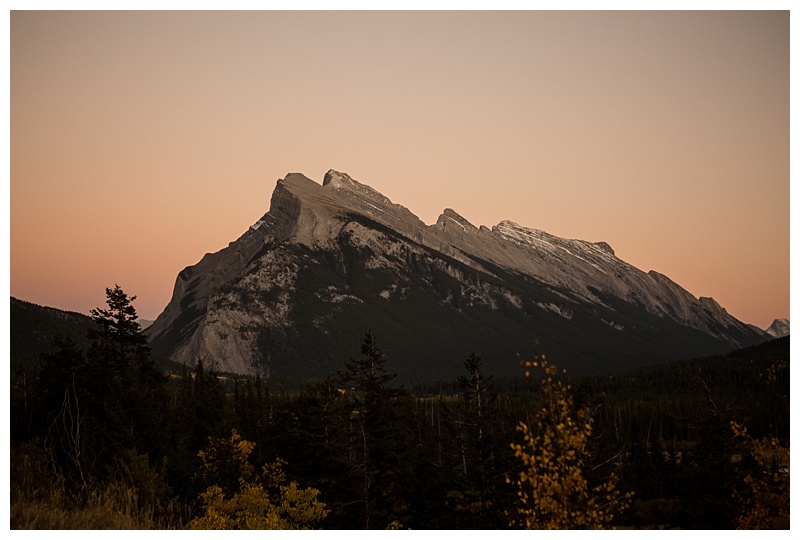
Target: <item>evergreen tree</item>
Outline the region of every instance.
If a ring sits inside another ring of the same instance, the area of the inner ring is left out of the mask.
[[[445,469],[451,487],[448,491],[453,514],[457,517],[458,528],[497,528],[507,524],[503,508],[513,493],[505,482],[505,474],[514,466],[511,462],[513,456],[506,443],[501,443],[504,431],[500,419],[497,395],[494,388],[494,377],[483,373],[482,359],[473,351],[464,363],[467,374],[458,377],[460,390],[455,399],[439,399],[444,419],[444,432],[439,437]]]
[[[736,432],[731,429],[732,414],[728,406],[718,406],[717,401],[705,381],[698,377],[694,381],[697,394],[705,399],[701,411],[693,411],[694,421],[689,423],[695,433],[695,447],[690,451],[685,452],[680,467],[676,470],[677,484],[681,492],[681,498],[687,507],[677,525],[683,528],[706,529],[730,529],[736,527],[739,508],[731,494],[742,491],[744,484],[741,464],[732,459],[734,453],[742,457],[736,442]]]
[[[464,365],[468,375],[462,375],[458,378],[461,389],[455,411],[448,415],[457,440],[457,471],[464,489],[465,504],[472,518],[470,526],[482,528],[495,528],[500,525],[499,512],[496,507],[498,491],[504,483],[500,484],[504,477],[498,473],[497,460],[500,450],[496,431],[498,418],[497,397],[495,393],[493,377],[484,375],[482,371],[482,358],[473,352],[469,356]],[[490,515],[489,507],[495,507]]]
[[[291,456],[291,461],[287,466],[287,471],[293,474],[302,483],[312,483],[321,490],[324,498],[331,500],[340,500],[347,496],[343,488],[350,467],[348,463],[348,427],[349,417],[347,404],[334,376],[330,375],[326,379],[310,385],[298,396],[288,404],[286,414],[279,416],[286,420],[280,424],[273,438],[278,447],[276,455]],[[332,513],[345,514],[347,510],[341,506],[331,507]]]
[[[132,302],[136,297],[130,297],[117,285],[112,289],[106,288],[108,308],[97,308],[90,311],[97,328],[89,331],[89,336],[92,341],[83,375],[88,399],[86,405],[91,412],[92,444],[97,455],[102,455],[111,460],[126,449],[136,449],[143,453],[164,454],[162,424],[166,400],[164,390],[165,378],[154,365],[146,338],[141,332],[137,314]]]
[[[129,297],[117,284],[113,289],[106,288],[106,293],[108,308],[95,308],[90,311],[93,320],[98,328],[90,330],[88,334],[93,341],[91,349],[106,361],[106,370],[116,375],[137,368],[139,364],[150,360],[150,351],[145,337],[138,322],[138,316],[132,303],[137,297]]]
[[[349,444],[349,459],[352,465],[362,512],[361,526],[366,529],[378,527],[384,528],[394,521],[400,521],[407,516],[408,504],[403,492],[409,486],[404,484],[411,472],[406,470],[410,439],[407,419],[401,414],[402,404],[398,399],[407,392],[388,385],[397,376],[388,372],[385,367],[386,359],[377,345],[375,335],[368,330],[361,348],[361,357],[345,363],[345,371],[339,373],[339,381],[343,386],[350,405]]]
[[[92,343],[86,355],[71,338],[55,338],[56,351],[43,357],[37,383],[36,413],[31,412],[31,434],[40,436],[45,446],[51,453],[54,472],[65,478],[67,490],[77,487],[85,490],[93,480],[113,477],[119,464],[125,462],[126,456],[149,454],[151,458],[162,458],[165,448],[161,428],[165,407],[164,378],[154,366],[145,337],[141,333],[135,309],[131,303],[136,297],[128,297],[120,287],[106,290],[108,307],[91,310],[96,327],[87,333]]]
[[[190,373],[184,369],[177,389],[174,394],[174,405],[171,409],[169,421],[170,427],[167,433],[169,452],[169,480],[183,497],[193,499],[205,487],[195,474],[199,466],[198,451],[206,445],[209,437],[220,437],[233,427],[228,410],[228,401],[221,383],[214,372],[207,372],[201,358]]]
[[[230,415],[228,404],[224,388],[215,370],[206,370],[202,359],[198,359],[193,372],[192,401],[195,420],[193,437],[193,441],[197,442],[209,436],[221,436],[229,429],[226,421]]]

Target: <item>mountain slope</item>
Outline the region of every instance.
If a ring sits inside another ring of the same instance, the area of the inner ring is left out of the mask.
[[[40,305],[10,297],[10,363],[12,377],[22,366],[35,370],[39,367],[39,362],[42,354],[51,354],[57,350],[54,344],[55,337],[70,338],[85,352],[90,348],[91,340],[88,336],[88,330],[97,328],[91,317],[83,314]],[[167,358],[154,356],[155,364],[163,370],[176,371],[183,366],[174,364]]]
[[[530,353],[536,337],[556,364],[578,372],[607,372],[700,354],[718,353],[763,341],[766,335],[733,318],[711,298],[698,299],[661,274],[639,270],[616,257],[609,244],[563,239],[504,220],[491,229],[474,226],[450,208],[445,210],[434,225],[427,226],[409,210],[344,174],[329,170],[321,185],[296,172],[277,182],[268,212],[237,240],[178,274],[171,302],[148,330],[154,350],[191,366],[200,358],[219,370],[302,379],[340,369],[346,359],[357,353],[363,331],[373,329],[402,380],[415,381],[458,375],[465,357],[473,350],[482,355],[488,368],[500,374],[517,372],[516,352]]]
[[[95,325],[89,316],[73,312],[64,311],[54,308],[41,306],[11,297],[10,302],[10,359],[12,374],[22,366],[37,366],[41,354],[46,354],[54,352],[53,340],[56,336],[69,337],[84,349],[88,348],[90,341],[87,337],[87,331]]]

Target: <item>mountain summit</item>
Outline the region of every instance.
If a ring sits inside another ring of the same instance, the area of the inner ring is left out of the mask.
[[[296,172],[277,181],[268,212],[233,243],[178,273],[171,302],[148,330],[153,349],[191,367],[200,359],[217,370],[299,380],[327,375],[356,353],[364,331],[372,328],[403,381],[454,379],[470,351],[482,355],[488,369],[499,374],[518,374],[517,353],[531,354],[535,338],[554,362],[575,372],[610,372],[691,356],[718,353],[763,341],[770,336],[735,319],[711,298],[696,298],[667,277],[654,271],[644,272],[618,258],[609,244],[562,238],[505,220],[491,228],[477,227],[451,209],[445,209],[434,225],[427,225],[406,208],[346,174],[330,170],[320,184]]]
[[[788,319],[782,318],[778,318],[780,319],[775,319],[768,329],[767,328],[766,333],[775,338],[780,338],[786,336],[790,334],[790,323]]]

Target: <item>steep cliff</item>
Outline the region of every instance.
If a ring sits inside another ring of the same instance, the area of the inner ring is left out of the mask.
[[[664,275],[651,271],[646,273],[618,258],[609,244],[561,238],[505,220],[490,229],[475,226],[451,209],[445,209],[435,224],[429,226],[404,207],[345,174],[329,170],[321,185],[295,172],[276,182],[268,212],[228,247],[183,270],[177,278],[171,302],[147,331],[154,349],[190,366],[200,359],[219,370],[300,379],[323,375],[338,368],[356,351],[363,331],[373,328],[398,364],[394,367],[406,381],[454,377],[469,351],[481,353],[496,373],[516,373],[516,352],[529,351],[537,338],[559,365],[583,372],[612,371],[699,354],[710,354],[760,342],[769,336],[733,318],[711,298],[696,298]]]

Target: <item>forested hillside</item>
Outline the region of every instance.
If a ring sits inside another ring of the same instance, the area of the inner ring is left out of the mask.
[[[21,367],[36,364],[43,353],[52,353],[56,348],[53,342],[53,337],[57,335],[70,336],[83,347],[88,347],[89,343],[87,332],[93,325],[91,318],[85,315],[41,306],[11,297],[10,302],[10,332],[11,366],[12,374]]]
[[[395,384],[394,367],[381,350],[381,338],[368,331],[335,373],[323,374],[300,390],[284,388],[255,377],[233,376],[208,371],[200,361],[194,369],[165,374],[154,364],[130,298],[119,288],[107,289],[108,307],[93,310],[87,346],[65,339],[42,357],[38,371],[11,379],[11,528],[233,528],[418,529],[585,528],[769,528],[788,513],[789,433],[789,337],[723,356],[667,364],[625,375],[570,378],[537,343],[518,355],[519,377],[496,379],[484,369],[479,350],[464,359],[464,372],[457,380],[410,389]]]

